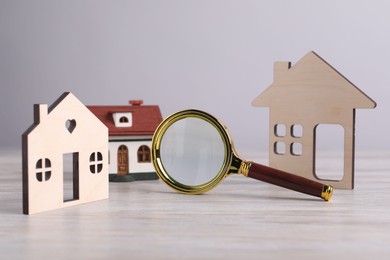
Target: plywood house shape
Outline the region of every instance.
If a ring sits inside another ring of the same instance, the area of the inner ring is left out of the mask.
[[[85,203],[105,199],[109,197],[108,182],[108,128],[71,93],[64,93],[49,107],[45,104],[34,105],[34,124],[22,135],[23,167],[23,214],[31,214]]]
[[[293,66],[288,62],[276,62],[274,66],[274,83],[252,101],[252,105],[256,107],[270,107],[269,143],[270,166],[277,168],[332,185],[336,188],[353,189],[354,185],[354,162],[355,108],[374,108],[377,104],[314,52],[310,52]],[[343,173],[341,179],[325,180],[320,179],[316,173],[316,128],[322,124],[339,125],[344,132],[343,149]]]
[[[110,181],[122,182],[140,180],[149,180],[158,179],[151,161],[151,141],[155,130],[162,120],[162,116],[159,107],[155,105],[143,105],[143,100],[130,100],[129,105],[119,106],[87,106],[109,129],[109,169]]]

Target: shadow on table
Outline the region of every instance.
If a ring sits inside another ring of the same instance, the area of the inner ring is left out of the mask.
[[[224,191],[223,192],[219,191],[214,192],[212,191],[206,193],[195,195],[187,194],[183,194],[173,191],[155,191],[154,192],[162,194],[172,195],[177,194],[177,196],[206,196],[212,199],[219,199],[222,197],[226,198],[230,197],[235,199],[233,200],[242,200],[244,199],[248,201],[285,201],[308,201],[319,202],[324,203],[324,200],[308,195],[307,194],[307,198],[302,197],[291,197],[283,196],[267,195],[261,194],[243,193],[239,193],[233,190],[231,193]]]

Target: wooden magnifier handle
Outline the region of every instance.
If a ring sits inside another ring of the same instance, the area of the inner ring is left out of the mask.
[[[333,190],[332,186],[323,184],[315,181],[276,169],[266,166],[258,164],[252,162],[249,167],[247,176],[262,181],[286,188],[310,195],[322,198],[326,201],[330,200]]]

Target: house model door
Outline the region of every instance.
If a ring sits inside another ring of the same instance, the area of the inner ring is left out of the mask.
[[[124,175],[128,174],[129,170],[128,157],[128,149],[125,145],[121,145],[118,149],[118,157],[117,155],[118,161],[118,175]]]

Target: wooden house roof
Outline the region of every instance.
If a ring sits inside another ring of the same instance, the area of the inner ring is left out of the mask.
[[[256,98],[252,102],[252,106],[265,107],[277,106],[289,104],[292,106],[300,106],[304,103],[313,106],[341,106],[353,108],[374,108],[376,103],[340,73],[313,51],[311,51],[295,64],[292,67],[290,62],[276,62],[274,68],[274,82]]]

